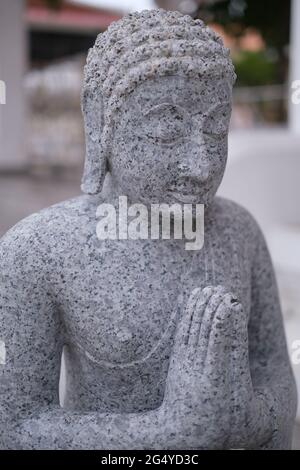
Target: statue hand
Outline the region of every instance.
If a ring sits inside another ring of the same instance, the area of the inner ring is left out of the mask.
[[[194,290],[189,299],[184,314],[178,325],[174,343],[174,349],[171,357],[163,406],[166,421],[175,429],[184,446],[190,445],[194,448],[221,448],[235,446],[235,434],[244,435],[252,425],[255,408],[255,402],[249,367],[248,352],[247,320],[241,305],[233,294],[228,293],[222,286]]]

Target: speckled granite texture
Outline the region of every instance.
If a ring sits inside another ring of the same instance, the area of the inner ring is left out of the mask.
[[[0,312],[2,360],[0,364],[0,447],[7,449],[216,449],[230,448],[289,449],[296,406],[296,392],[288,357],[275,278],[265,241],[255,221],[245,210],[232,202],[214,197],[226,166],[228,129],[231,109],[231,91],[235,76],[229,56],[220,39],[200,22],[179,14],[159,10],[128,15],[99,36],[88,57],[82,98],[87,150],[82,196],[50,207],[21,221],[4,236],[0,245]],[[130,202],[205,203],[205,242],[202,250],[193,252],[184,250],[185,240],[99,240],[96,235],[96,209],[101,202],[115,203],[119,195],[127,195]],[[58,386],[62,350],[65,354],[67,380],[64,407],[59,406]]]

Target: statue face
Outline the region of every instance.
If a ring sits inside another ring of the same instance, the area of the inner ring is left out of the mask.
[[[231,86],[223,79],[215,78],[191,79],[179,76],[165,76],[142,82],[127,98],[119,114],[115,127],[109,166],[113,180],[119,187],[121,193],[128,196],[131,201],[139,201],[146,204],[163,202],[169,204],[179,202],[183,203],[206,204],[212,200],[222,179],[227,159],[227,140],[231,109]]]

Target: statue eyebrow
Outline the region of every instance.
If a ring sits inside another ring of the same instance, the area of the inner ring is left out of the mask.
[[[176,109],[180,114],[184,115],[186,112],[186,110],[180,105],[173,102],[169,101],[166,100],[156,104],[153,107],[153,104],[150,106],[143,108],[142,112],[143,116],[146,116],[151,113],[164,107],[172,107]]]
[[[200,110],[193,113],[192,112],[192,116],[195,116],[199,114],[206,116],[211,114],[211,113],[215,111],[219,108],[223,106],[227,106],[231,107],[231,103],[228,101],[223,101],[225,102],[220,102],[215,104],[207,109],[206,111]]]

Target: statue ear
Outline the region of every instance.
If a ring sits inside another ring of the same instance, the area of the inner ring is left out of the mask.
[[[82,109],[84,120],[86,153],[81,188],[84,193],[91,194],[97,194],[101,191],[107,170],[107,164],[105,152],[101,143],[104,123],[104,113],[102,96],[98,91],[85,90],[82,96]]]

